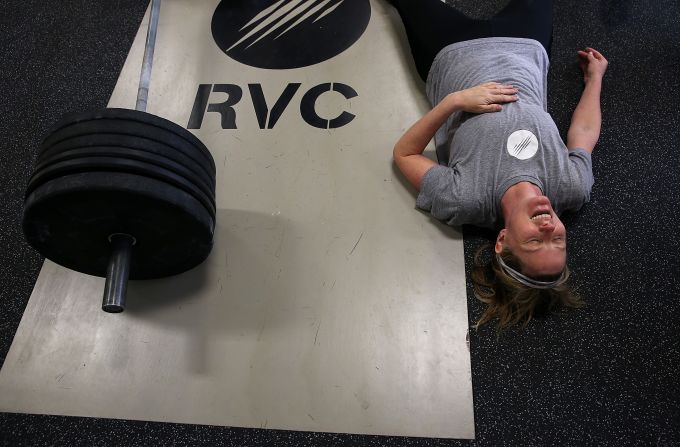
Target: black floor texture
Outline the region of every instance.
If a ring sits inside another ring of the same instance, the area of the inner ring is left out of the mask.
[[[498,336],[491,325],[470,334],[476,434],[474,441],[310,433],[19,414],[0,414],[0,446],[71,446],[75,445],[374,446],[680,446],[680,236],[677,228],[680,209],[680,4],[675,0],[644,1],[640,0],[555,0],[554,37],[549,85],[549,109],[564,138],[583,85],[576,61],[576,50],[590,45],[601,51],[610,61],[602,96],[603,130],[593,158],[596,181],[591,200],[580,213],[564,217],[569,231],[569,259],[578,291],[588,304],[583,310],[560,312],[531,322],[525,330],[512,329]],[[5,359],[43,261],[23,240],[20,224],[24,191],[39,143],[50,126],[64,113],[106,106],[147,4],[140,0],[65,0],[58,2],[8,0],[0,17],[0,69],[2,156],[0,319],[0,365]],[[464,228],[468,276],[473,253],[489,236],[472,228]],[[483,308],[467,289],[471,325],[480,316]],[[475,2],[449,0],[462,9]],[[385,148],[385,157],[391,157],[391,148]]]

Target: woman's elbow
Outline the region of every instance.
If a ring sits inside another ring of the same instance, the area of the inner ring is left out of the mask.
[[[599,139],[600,132],[600,128],[582,127],[583,128],[570,129],[567,136],[567,149],[573,149],[580,148],[592,152]]]

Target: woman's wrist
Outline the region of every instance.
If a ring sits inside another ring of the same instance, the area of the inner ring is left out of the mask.
[[[442,105],[448,112],[450,114],[462,109],[460,97],[460,92],[456,91],[448,94],[441,103]]]
[[[596,74],[594,75],[588,76],[588,77],[584,79],[584,84],[594,86],[601,86],[603,77],[603,74]]]

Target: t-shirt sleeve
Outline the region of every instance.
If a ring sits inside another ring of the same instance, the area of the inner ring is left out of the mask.
[[[592,170],[592,161],[591,154],[587,151],[583,149],[573,149],[569,151],[569,160],[573,183],[574,191],[566,208],[576,210],[580,209],[582,205],[590,200],[590,195],[592,187],[594,183],[594,178]]]
[[[454,169],[438,165],[435,165],[426,172],[421,182],[421,189],[416,201],[416,206],[421,209],[428,211],[436,218],[446,222],[450,225],[459,225],[460,212],[462,203],[460,199],[458,184],[458,175]]]

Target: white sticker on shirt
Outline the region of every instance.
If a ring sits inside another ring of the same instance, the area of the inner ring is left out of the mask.
[[[536,136],[531,132],[527,130],[519,130],[512,133],[507,140],[507,150],[510,155],[521,160],[529,159],[535,155],[538,149],[538,141]]]

